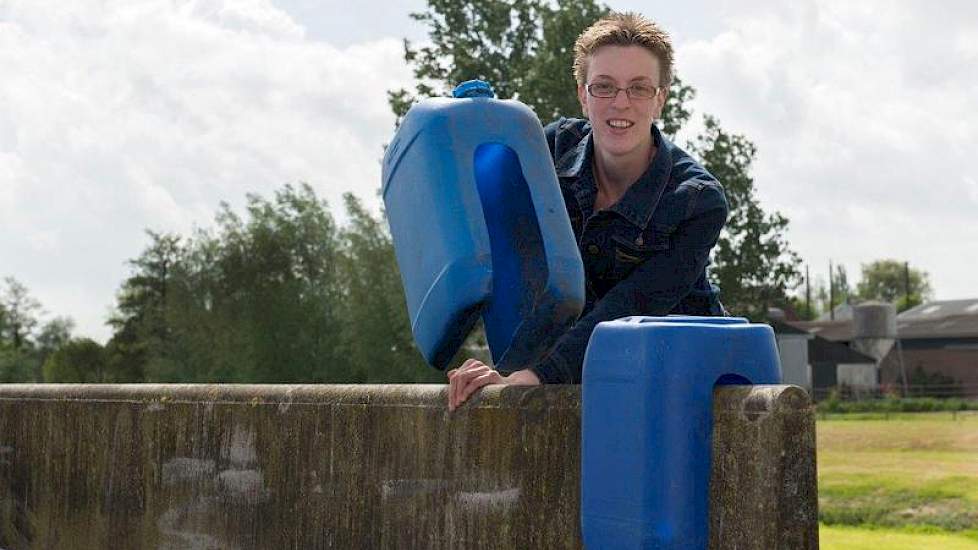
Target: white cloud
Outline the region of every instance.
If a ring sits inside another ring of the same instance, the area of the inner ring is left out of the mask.
[[[810,0],[796,3],[756,2],[728,19],[725,32],[711,38],[683,42],[678,48],[680,74],[698,89],[697,111],[718,115],[725,130],[746,134],[759,148],[754,174],[759,194],[766,206],[783,211],[792,221],[788,239],[816,270],[827,266],[829,258],[845,264],[857,275],[859,265],[884,256],[905,259],[930,273],[939,298],[978,296],[962,258],[978,255],[978,224],[970,158],[978,148],[978,117],[974,111],[978,74],[973,68],[978,65],[978,9],[971,3],[875,2],[852,3],[839,0]]]
[[[286,182],[307,181],[340,212],[342,192],[352,191],[376,206],[383,144],[392,134],[393,118],[386,104],[386,90],[405,85],[411,77],[402,60],[400,40],[383,39],[342,48],[307,40],[302,26],[267,1],[150,1],[144,2],[0,2],[0,180],[0,275],[13,275],[26,284],[52,314],[74,316],[82,333],[106,339],[105,312],[126,272],[125,260],[136,256],[146,243],[143,228],[186,233],[195,225],[209,225],[221,199],[240,206],[247,192],[269,194]]]

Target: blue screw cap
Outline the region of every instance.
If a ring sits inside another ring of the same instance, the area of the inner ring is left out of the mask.
[[[453,93],[453,98],[473,98],[482,97],[491,98],[495,97],[494,91],[490,84],[482,80],[470,80],[461,83],[454,88]]]

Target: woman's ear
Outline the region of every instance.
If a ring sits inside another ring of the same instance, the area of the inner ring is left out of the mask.
[[[658,89],[658,91],[653,99],[654,103],[653,110],[653,119],[657,120],[661,119],[663,109],[667,100],[669,88],[664,86]]]

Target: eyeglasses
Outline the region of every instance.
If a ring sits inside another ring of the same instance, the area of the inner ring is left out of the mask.
[[[586,85],[586,88],[589,94],[594,97],[607,99],[616,97],[620,91],[624,90],[629,99],[651,99],[658,93],[661,88],[644,84],[633,84],[624,89],[607,82],[599,82]]]

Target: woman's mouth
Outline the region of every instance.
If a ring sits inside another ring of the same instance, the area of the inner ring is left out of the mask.
[[[621,119],[608,119],[606,122],[609,126],[615,129],[625,129],[629,128],[635,124],[629,120]]]

